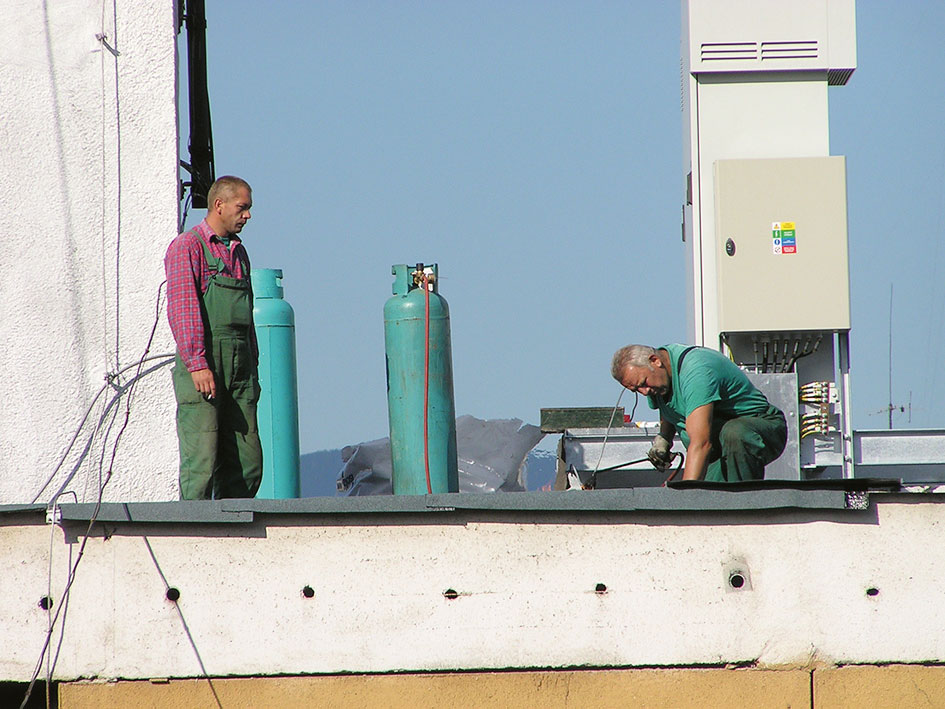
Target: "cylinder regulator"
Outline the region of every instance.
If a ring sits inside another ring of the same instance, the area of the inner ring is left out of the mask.
[[[392,482],[394,494],[416,494],[458,492],[458,481],[449,312],[447,302],[438,292],[437,265],[392,265],[393,295],[384,305],[385,339],[390,438],[393,470]]]
[[[294,312],[290,304],[284,300],[281,284],[282,269],[253,269],[251,275],[254,297],[253,316],[259,351],[259,376],[261,391],[257,409],[258,429],[263,451],[263,478],[256,497],[268,499],[298,498],[300,494],[300,455],[297,376]]]

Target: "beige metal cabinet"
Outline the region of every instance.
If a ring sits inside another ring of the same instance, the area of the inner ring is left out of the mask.
[[[721,332],[816,330],[849,330],[850,321],[845,169],[844,157],[814,157],[806,158],[720,160],[714,164],[719,324]]]

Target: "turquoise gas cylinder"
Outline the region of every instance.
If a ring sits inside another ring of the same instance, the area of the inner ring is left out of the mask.
[[[384,306],[385,336],[390,439],[393,470],[393,494],[416,494],[458,492],[458,478],[449,314],[447,301],[438,294],[437,265],[427,266],[419,264],[414,268],[404,265],[393,265],[393,295]],[[427,482],[427,460],[429,465],[429,490]]]
[[[262,445],[264,463],[263,478],[256,497],[268,499],[298,498],[300,494],[300,465],[297,376],[294,313],[291,305],[284,300],[281,282],[283,274],[281,269],[252,269],[251,277],[254,295],[253,317],[259,350],[259,376],[261,392],[257,408],[258,430]]]

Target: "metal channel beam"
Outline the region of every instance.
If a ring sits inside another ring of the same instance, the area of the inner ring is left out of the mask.
[[[923,429],[919,430],[879,430],[853,431],[855,465],[906,465],[945,464],[945,429]]]

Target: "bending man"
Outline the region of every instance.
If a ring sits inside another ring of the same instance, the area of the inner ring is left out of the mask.
[[[629,390],[647,396],[650,407],[660,411],[660,430],[649,452],[649,458],[658,469],[669,467],[672,442],[677,431],[687,451],[683,479],[731,482],[764,478],[764,466],[782,454],[787,441],[787,428],[784,414],[768,402],[763,393],[754,386],[743,371],[721,353],[707,348],[670,344],[657,349],[643,345],[629,345],[615,352],[612,364],[612,376]]]
[[[237,177],[227,176],[217,179],[208,192],[208,215],[198,226],[172,240],[165,257],[169,323],[177,345],[177,356],[173,373],[180,457],[180,499],[255,497],[262,478],[262,453],[257,428],[256,408],[259,396],[258,353],[252,317],[253,302],[248,255],[238,235],[251,216],[252,194],[249,184]]]

